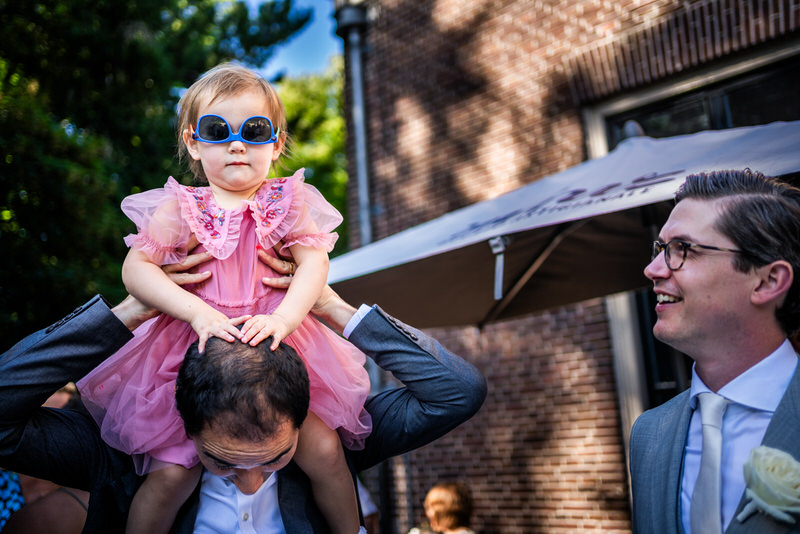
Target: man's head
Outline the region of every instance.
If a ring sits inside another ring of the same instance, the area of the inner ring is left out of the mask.
[[[676,194],[677,203],[661,232],[655,257],[644,272],[653,281],[658,300],[658,320],[653,332],[660,339],[691,355],[695,344],[706,341],[712,344],[725,340],[734,340],[737,334],[745,331],[742,326],[769,327],[788,335],[800,327],[800,282],[795,274],[800,272],[800,190],[756,172],[745,170],[708,172],[689,176]]]
[[[211,473],[231,478],[244,493],[255,493],[267,474],[284,467],[294,456],[299,429],[307,415],[309,403],[309,380],[305,366],[292,348],[282,343],[276,351],[269,350],[270,342],[266,340],[255,347],[239,342],[229,343],[217,338],[210,338],[202,355],[198,353],[196,342],[188,351],[177,376],[176,395],[177,408],[183,419],[186,433],[193,440],[201,462]]]

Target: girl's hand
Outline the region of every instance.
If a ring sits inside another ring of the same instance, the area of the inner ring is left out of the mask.
[[[222,313],[209,306],[207,306],[197,312],[190,323],[199,338],[198,350],[200,353],[204,352],[206,342],[211,337],[217,337],[226,341],[231,342],[242,338],[242,332],[236,327],[252,317],[248,315],[230,319]]]
[[[273,351],[278,348],[279,343],[292,331],[286,320],[278,315],[256,315],[247,320],[241,330],[241,341],[254,346],[272,335],[273,341],[270,347]]]

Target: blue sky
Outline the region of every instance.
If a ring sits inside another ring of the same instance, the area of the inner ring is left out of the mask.
[[[333,18],[334,0],[294,0],[297,8],[313,8],[313,17],[308,26],[286,44],[278,48],[264,70],[264,75],[269,78],[282,71],[288,76],[292,77],[306,74],[323,72],[328,67],[330,56],[342,53],[343,41],[335,35],[336,22]],[[258,4],[261,0],[249,0],[254,4]]]

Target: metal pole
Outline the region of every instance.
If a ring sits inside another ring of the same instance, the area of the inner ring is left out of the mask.
[[[355,139],[356,167],[357,178],[360,238],[361,247],[372,241],[371,221],[368,178],[367,169],[367,152],[364,95],[363,86],[361,42],[360,30],[354,27],[349,30],[348,38],[349,46],[349,53],[352,81],[352,115]]]
[[[352,117],[355,146],[355,157],[358,198],[358,207],[360,246],[366,245],[372,241],[371,216],[368,176],[367,139],[364,96],[364,88],[362,62],[363,49],[362,42],[362,34],[367,22],[365,5],[345,4],[336,11],[337,26],[337,34],[346,38],[348,58],[351,80]]]

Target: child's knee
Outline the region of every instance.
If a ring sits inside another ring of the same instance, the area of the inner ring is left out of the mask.
[[[337,432],[329,429],[329,431],[321,434],[316,442],[315,447],[316,453],[322,462],[327,465],[332,467],[344,464],[344,454],[341,442]]]
[[[177,465],[172,465],[150,472],[147,476],[148,486],[156,487],[159,492],[167,496],[182,495],[192,491],[197,483],[200,473],[200,467],[196,466],[190,469],[185,468]]]
[[[302,429],[299,446],[301,465],[304,470],[309,469],[322,473],[339,468],[345,464],[343,448],[337,432],[331,429],[315,415],[310,413]]]

